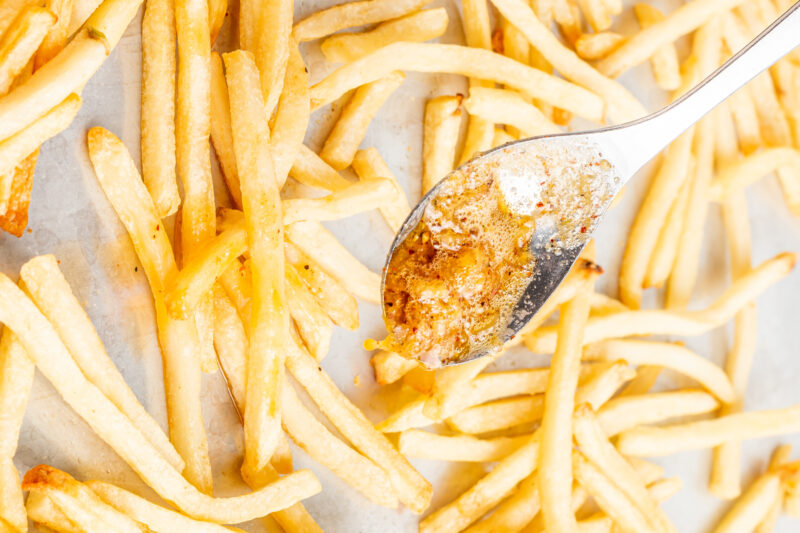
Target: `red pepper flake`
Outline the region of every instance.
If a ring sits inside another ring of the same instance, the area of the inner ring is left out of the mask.
[[[539,208],[540,208],[544,207],[544,203],[540,201],[535,205]]]
[[[587,229],[585,226],[584,226],[580,228],[580,232],[582,233],[586,233]]]
[[[160,224],[157,224],[156,229],[158,232],[160,229]]]

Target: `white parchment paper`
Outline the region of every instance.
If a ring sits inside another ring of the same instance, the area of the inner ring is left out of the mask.
[[[86,155],[85,136],[87,129],[98,124],[119,135],[138,161],[139,143],[140,41],[138,18],[85,90],[83,107],[70,129],[44,144],[35,177],[29,231],[20,239],[0,234],[0,269],[15,278],[21,264],[37,254],[54,253],[80,301],[84,304],[108,351],[141,401],[164,427],[166,422],[160,360],[150,293],[131,244],[98,185]],[[39,463],[49,463],[82,479],[98,478],[114,482],[150,497],[156,497],[63,401],[46,380],[37,375],[15,463],[22,473]],[[747,398],[748,409],[783,407],[800,401],[800,273],[796,272],[760,298],[758,351]],[[408,73],[407,80],[385,105],[370,127],[363,146],[377,146],[414,204],[420,197],[422,116],[425,102],[430,96],[467,90],[464,80],[458,76]],[[348,533],[416,531],[418,517],[405,510],[389,510],[373,505],[294,446],[295,467],[312,469],[322,481],[324,492],[303,502],[326,531]],[[329,355],[322,364],[343,391],[376,423],[387,414],[387,394],[377,394],[368,358],[360,343],[367,336],[380,336],[383,329],[378,306],[362,303],[360,331],[336,330]],[[204,410],[215,472],[215,492],[222,497],[245,490],[237,476],[242,449],[242,432],[220,374],[204,377]],[[664,505],[681,533],[705,532],[727,506],[706,491],[710,453],[685,453],[659,461],[670,474],[684,478],[684,490]],[[754,237],[754,259],[757,263],[785,250],[800,251],[800,222],[785,209],[777,184],[770,178],[749,189],[748,198]],[[627,187],[625,199],[614,209],[597,236],[600,263],[607,270],[599,285],[613,295],[626,234],[648,180],[647,171]],[[326,225],[372,270],[380,270],[393,235],[377,213],[369,213]],[[692,306],[701,307],[724,289],[729,279],[719,212],[711,207],[698,293]],[[412,461],[435,485],[432,510],[449,501],[483,475],[491,466]],[[665,95],[655,87],[647,64],[621,78],[653,111],[665,102]],[[778,439],[767,439],[744,444],[744,467],[747,479],[761,470]],[[687,344],[718,363],[723,360],[730,332],[724,328]],[[337,111],[324,108],[313,115],[306,142],[315,150],[320,146]],[[336,67],[325,63],[316,43],[306,43],[302,48],[314,83]],[[538,366],[547,360],[519,350],[500,361],[502,368]],[[442,42],[461,42],[460,17],[453,1],[439,0],[450,11],[451,24]],[[300,0],[296,2],[296,20],[338,0]],[[782,533],[797,531],[800,525],[783,517],[777,530]],[[636,25],[629,11],[617,22],[623,33]],[[252,532],[267,531],[262,522],[242,526]],[[676,7],[677,0],[655,2],[667,10]],[[781,439],[800,446],[800,437]],[[648,294],[648,303],[655,304],[658,295]]]

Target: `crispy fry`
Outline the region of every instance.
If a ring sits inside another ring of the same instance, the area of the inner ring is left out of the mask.
[[[582,88],[487,50],[471,48],[456,45],[417,43],[396,43],[387,46],[361,59],[343,66],[311,88],[312,108],[317,108],[334,100],[349,90],[378,79],[394,71],[405,70],[428,72],[450,72],[494,81],[521,90],[528,96],[537,97],[554,105],[572,111],[577,115],[597,122],[602,118],[603,103],[597,96]]]
[[[763,141],[756,111],[751,91],[749,85],[745,85],[730,96],[728,101],[735,123],[739,146],[742,152],[746,155],[753,152],[763,145]]]
[[[163,302],[166,280],[177,271],[169,240],[153,204],[129,154],[120,140],[103,128],[92,128],[88,135],[89,155],[99,182],[130,237],[149,282],[156,307],[158,332],[164,368],[164,378],[171,441],[186,463],[185,475],[199,486],[210,490],[211,472],[200,402],[200,385],[201,377],[196,348],[198,342],[195,326],[191,321],[178,321],[170,318]]]
[[[376,382],[380,385],[386,385],[394,382],[400,379],[409,372],[419,366],[415,360],[403,357],[396,353],[383,350],[377,350],[371,358],[370,363],[374,368]]]
[[[777,473],[766,473],[758,478],[748,489],[721,520],[714,529],[714,533],[736,533],[754,530],[766,515],[775,499],[779,496],[781,489],[781,476]]]
[[[651,65],[656,83],[664,90],[675,90],[679,88],[681,84],[680,68],[676,49],[673,43],[669,42],[664,44],[655,50],[650,58]],[[652,5],[645,3],[639,3],[634,6],[634,11],[641,27],[645,29],[653,25],[662,21],[665,17],[662,12]]]
[[[520,130],[524,136],[535,136],[548,134],[561,133],[560,128],[549,120],[540,110],[517,93],[502,89],[476,87],[471,89],[469,98],[463,101],[467,110],[471,115],[481,117],[492,122],[511,125]]]
[[[692,378],[702,385],[716,396],[724,403],[732,403],[736,397],[732,384],[721,368],[690,350],[677,344],[631,340],[608,340],[589,345],[584,348],[584,359],[611,361],[618,359],[623,359],[632,365],[658,365],[674,370]]]
[[[252,53],[260,74],[260,81],[266,115],[267,119],[271,116],[281,94],[288,61],[293,18],[293,2],[289,0],[279,0],[268,2],[260,2],[252,0],[245,0],[240,6],[240,42],[243,49]]]
[[[84,530],[79,529],[55,504],[52,500],[41,492],[34,491],[29,494],[25,503],[25,507],[27,511],[28,517],[36,523],[47,527],[60,533],[83,533]]]
[[[141,146],[142,176],[161,219],[174,213],[180,205],[180,196],[177,185],[176,167],[175,106],[176,56],[176,34],[174,0],[149,0],[146,4],[142,21],[142,83],[141,106]]]
[[[301,144],[298,155],[288,175],[299,182],[309,186],[316,187],[332,191],[336,191],[348,186],[352,183],[344,178],[334,169],[323,160],[314,152],[306,146]]]
[[[331,321],[304,283],[293,266],[289,264],[285,265],[286,291],[289,302],[289,311],[300,336],[311,353],[317,361],[321,361],[328,353],[333,326]]]
[[[209,24],[210,42],[213,45],[225,20],[228,5],[227,4],[227,0],[208,0],[208,16]]]
[[[500,400],[468,408],[457,413],[447,419],[448,426],[457,431],[468,434],[477,434],[490,432],[540,420],[544,411],[544,397],[539,395]]]
[[[214,330],[214,344],[220,366],[237,409],[239,415],[243,414],[246,397],[246,356],[249,344],[243,323],[237,312],[236,308],[220,283],[214,286],[215,317]]]
[[[680,37],[698,28],[710,20],[716,15],[729,10],[740,4],[744,0],[693,0],[681,6],[659,22],[641,31],[632,37],[621,47],[598,65],[598,70],[607,76],[616,77],[630,68],[643,62],[649,58],[662,46],[668,43],[672,43]]]
[[[346,28],[371,24],[397,18],[416,11],[426,4],[431,0],[360,0],[362,1],[349,2],[317,12],[295,24],[292,32],[294,37],[300,42],[312,40],[332,34]]]
[[[643,395],[650,391],[655,384],[662,370],[662,366],[646,365],[638,367],[636,377],[627,384],[620,392],[618,396]]]
[[[269,132],[266,115],[257,111],[265,108],[260,90],[258,69],[248,52],[239,51],[224,54],[229,89],[235,154],[240,175],[240,182],[252,271],[253,295],[249,328],[249,344],[247,368],[247,400],[244,415],[245,439],[245,458],[243,469],[251,477],[266,466],[276,446],[280,432],[280,401],[282,388],[284,353],[289,342],[289,317],[285,296],[282,208],[268,144]]]
[[[15,79],[24,69],[58,19],[55,14],[49,10],[35,5],[28,5],[20,12],[12,22],[8,30],[0,36],[0,94],[6,93],[12,85]]]
[[[22,236],[28,220],[28,208],[31,196],[33,177],[38,149],[15,167],[7,195],[0,191],[0,222],[0,228],[18,237]],[[5,176],[0,176],[0,186],[2,183]],[[7,196],[7,202],[3,203],[3,196]]]
[[[321,50],[327,60],[331,62],[347,62],[354,61],[377,50],[382,47],[398,41],[413,42],[423,42],[441,36],[446,30],[449,20],[446,10],[440,7],[416,12],[382,23],[370,31],[338,34],[327,38],[320,45]]]
[[[370,179],[379,178],[387,179],[392,187],[392,194],[380,207],[381,213],[393,232],[397,232],[405,221],[411,210],[406,195],[398,181],[375,147],[357,151],[351,165],[362,182]]]
[[[59,133],[67,128],[79,111],[81,104],[81,99],[78,95],[73,93],[56,106],[18,133],[0,142],[0,175],[7,175],[14,172],[16,167],[22,163],[24,159],[33,153],[43,142]]]
[[[499,127],[496,127],[492,144],[492,148],[504,145],[511,142],[518,140],[518,138],[512,135],[507,131]],[[516,129],[511,127],[508,129]]]
[[[580,36],[575,44],[576,53],[583,59],[590,60],[596,60],[605,57],[620,46],[625,40],[623,36],[614,32],[606,31],[598,33],[586,33]]]
[[[800,151],[794,148],[786,147],[775,147],[764,149],[724,166],[717,177],[712,183],[709,193],[713,200],[721,201],[738,191],[740,191],[750,184],[780,168],[789,168],[800,171]]]
[[[601,32],[606,30],[611,27],[612,21],[611,13],[607,8],[606,4],[604,0],[576,0],[579,8],[594,32]]]
[[[679,390],[677,391],[625,396],[613,399],[604,405],[598,412],[598,419],[606,436],[612,437],[628,429],[641,425],[652,424],[675,418],[712,412],[716,410],[720,404],[712,395],[700,390]]]
[[[466,530],[469,533],[490,533],[496,531],[518,531],[525,527],[539,513],[541,504],[539,496],[537,475],[532,474],[521,482],[512,496],[499,505],[489,517]]]
[[[530,436],[525,435],[517,437],[498,437],[490,439],[482,439],[465,435],[445,436],[415,429],[407,429],[400,434],[398,447],[401,453],[409,457],[447,461],[479,462],[496,461],[503,459],[528,441]]]
[[[217,52],[212,52],[210,59],[211,88],[210,93],[210,138],[229,194],[235,206],[241,210],[241,192],[234,151],[231,127],[230,108],[227,84],[225,78],[222,59]]]
[[[428,192],[432,187],[453,170],[458,142],[458,134],[461,126],[462,116],[460,106],[462,99],[462,95],[448,96],[432,98],[426,102],[423,130],[422,181],[422,188],[423,194]]]
[[[283,84],[283,90],[278,101],[270,143],[272,148],[276,179],[280,187],[284,184],[292,166],[296,160],[304,139],[310,116],[310,107],[308,73],[297,44],[292,40],[289,51],[289,57]]]
[[[505,18],[515,23],[532,45],[538,49],[547,60],[566,78],[577,84],[592,90],[604,100],[606,118],[615,122],[623,122],[644,116],[646,111],[636,98],[614,80],[608,78],[583,61],[573,52],[564,46],[536,17],[533,11],[521,0],[491,0]],[[570,107],[551,101],[551,103],[563,109],[574,111]]]
[[[553,18],[558,26],[561,34],[568,43],[573,44],[579,37],[582,33],[581,22],[581,12],[575,0],[552,0],[552,10]]]

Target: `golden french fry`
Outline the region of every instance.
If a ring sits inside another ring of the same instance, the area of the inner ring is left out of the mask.
[[[320,45],[321,50],[327,60],[331,62],[350,62],[369,54],[382,47],[398,41],[413,42],[423,42],[441,36],[446,30],[449,20],[446,10],[442,7],[420,11],[381,23],[373,29],[365,32],[337,34],[327,38]]]
[[[400,452],[408,457],[457,462],[481,462],[498,461],[507,456],[528,441],[530,437],[526,435],[515,437],[499,437],[488,439],[482,439],[465,435],[445,436],[415,429],[407,429],[400,434],[398,446]]]
[[[723,167],[716,178],[712,183],[709,193],[713,200],[722,201],[732,194],[743,189],[750,184],[780,168],[789,168],[800,171],[800,151],[790,147],[775,147],[764,149],[742,158]]]
[[[74,0],[71,14],[69,18],[69,23],[67,32],[68,36],[73,36],[84,24],[99,6],[102,4],[103,0]]]
[[[5,139],[26,127],[73,93],[78,93],[88,80],[96,71],[119,40],[126,27],[138,11],[141,1],[106,0],[85,23],[86,29],[78,35],[55,57],[36,72],[26,81],[11,92],[0,98],[0,139]]]
[[[297,45],[293,39],[290,44],[289,55],[282,92],[279,99],[274,119],[273,129],[270,141],[272,148],[276,179],[282,188],[301,148],[308,124],[311,110],[310,108],[308,72]]]
[[[361,26],[393,19],[415,12],[431,0],[362,0],[342,4],[317,12],[295,24],[291,34],[300,42],[317,39],[332,34],[349,27]]]
[[[783,253],[763,263],[736,281],[707,309],[696,311],[632,311],[603,316],[590,317],[583,339],[586,344],[612,338],[649,335],[699,335],[728,321],[741,309],[772,284],[787,275],[793,269],[797,257],[790,253]],[[545,326],[527,335],[525,339],[526,346],[536,353],[554,353],[557,329],[551,326]]]
[[[588,60],[594,60],[603,58],[622,45],[625,39],[622,35],[614,32],[605,31],[598,33],[586,33],[581,35],[575,43],[575,50],[579,57]]]
[[[629,367],[625,361],[620,360],[607,365],[600,366],[592,369],[585,383],[581,384],[575,397],[575,404],[588,403],[594,409],[598,409],[603,405],[626,383],[635,377],[636,373],[633,369]]]
[[[93,325],[78,301],[60,270],[54,255],[35,257],[23,265],[20,275],[28,294],[43,314],[48,318],[86,377],[122,412],[172,465],[178,472],[183,470],[184,462],[158,424],[142,406],[107,353]]]
[[[466,530],[469,533],[490,533],[496,531],[521,531],[539,513],[541,504],[539,496],[537,475],[534,473],[523,480],[513,494],[494,510],[490,516]]]
[[[620,392],[617,396],[643,395],[650,391],[655,384],[662,370],[662,366],[647,365],[638,367],[636,377],[627,384]]]
[[[308,221],[295,223],[285,227],[287,238],[305,254],[312,258],[326,271],[342,283],[349,292],[367,301],[376,303],[380,301],[380,276],[369,270],[343,247],[327,229],[317,222]]]
[[[90,531],[111,530],[123,533],[146,533],[150,531],[146,526],[136,521],[103,502],[93,491],[64,472],[47,465],[40,465],[28,471],[25,476],[22,484],[23,490],[40,492],[47,496],[80,530]]]
[[[779,473],[766,473],[759,477],[747,490],[715,527],[714,533],[735,533],[754,530],[766,515],[775,499],[779,496],[782,489],[781,484],[781,477]]]
[[[42,493],[37,491],[30,492],[25,503],[25,507],[28,517],[36,523],[47,527],[59,533],[82,533],[86,530],[79,529],[55,504],[51,499]]]
[[[607,8],[607,6],[604,0],[576,0],[581,11],[594,32],[601,32],[607,30],[612,24],[611,12]]]
[[[356,452],[336,437],[303,406],[292,387],[288,383],[284,385],[283,400],[283,424],[292,439],[316,460],[355,488],[371,501],[379,505],[393,508],[397,506],[398,501],[386,472],[377,466],[373,462]]]
[[[644,116],[646,111],[636,98],[615,81],[605,76],[583,61],[577,55],[562,44],[538,19],[531,8],[521,0],[491,0],[504,17],[516,24],[532,45],[539,50],[544,58],[567,79],[592,91],[601,97],[605,103],[605,114],[607,119],[617,122],[623,122]],[[541,98],[563,109],[574,111],[571,107]]]
[[[350,403],[323,370],[322,372],[313,358],[295,339],[287,356],[287,366],[294,377],[309,394],[314,402],[356,449],[373,461],[387,473],[399,500],[415,513],[422,513],[429,505],[432,494],[432,486],[397,451],[385,436],[376,430],[359,409]]]
[[[223,523],[239,523],[285,508],[322,490],[319,483],[309,471],[298,471],[260,490],[246,495],[229,498],[211,498],[201,493],[185,480],[133,425],[82,373],[50,324],[27,297],[5,275],[0,275],[0,320],[15,333],[39,369],[68,403],[89,425],[106,442],[160,495],[194,518]]]
[[[551,370],[548,380],[548,388],[545,394],[545,406],[541,426],[541,456],[539,462],[538,477],[543,516],[546,527],[565,531],[575,527],[575,516],[569,507],[572,479],[571,447],[572,431],[570,422],[575,403],[575,393],[578,383],[580,364],[580,348],[589,311],[589,296],[587,292],[578,294],[561,308],[556,349],[551,364]]]
[[[681,84],[681,80],[680,67],[676,50],[673,42],[668,42],[656,49],[650,58],[651,65],[656,83],[664,90],[674,90],[679,88]],[[645,3],[639,3],[634,6],[634,11],[641,27],[645,29],[653,25],[662,21],[665,17],[662,12],[652,5]]]
[[[406,77],[400,72],[392,72],[387,76],[366,84],[358,88],[344,107],[341,114],[329,134],[319,154],[321,158],[338,171],[348,167],[352,162],[358,147],[361,143],[372,120],[391,94],[401,85]]]
[[[220,284],[214,286],[215,317],[214,330],[214,345],[220,365],[238,412],[240,416],[244,411],[246,391],[246,356],[249,344],[244,326],[235,306]]]
[[[280,402],[283,378],[284,354],[289,342],[289,316],[285,294],[282,209],[268,142],[269,132],[262,95],[259,89],[259,72],[252,57],[248,52],[238,51],[224,54],[229,89],[234,147],[239,172],[253,280],[247,368],[247,400],[244,414],[245,436],[245,459],[243,470],[251,477],[266,466],[276,446],[280,432]]]
[[[289,303],[289,311],[300,336],[307,347],[316,360],[320,361],[327,355],[333,328],[332,322],[303,282],[293,265],[287,264],[285,268],[286,284],[286,292]]]
[[[12,175],[0,176],[0,214],[0,228],[18,237],[22,236],[28,221],[28,208],[31,196],[33,175],[38,154],[38,149],[16,166]]]
[[[754,533],[769,533],[773,532],[782,512],[785,498],[784,495],[785,489],[779,491],[765,515],[754,530]],[[792,449],[791,445],[781,445],[774,450],[769,463],[768,472],[780,472],[781,468],[789,461]]]
[[[222,59],[217,52],[212,52],[210,59],[211,88],[210,93],[210,131],[211,141],[229,194],[235,206],[241,209],[241,193],[233,145],[230,114],[230,108],[227,84],[225,78]]]
[[[707,359],[678,344],[632,340],[623,340],[617,339],[602,341],[598,343],[587,345],[584,349],[584,359],[610,361],[622,359],[633,365],[660,365],[683,374],[695,380],[725,403],[732,403],[736,397],[731,381],[722,369]]]
[[[27,404],[35,368],[20,342],[10,330],[3,329],[0,339],[0,410],[3,414],[0,418],[0,519],[20,531],[26,531],[27,521],[23,496],[20,486],[18,473],[13,463],[13,458],[16,452],[20,430]]]
[[[624,396],[612,399],[605,404],[598,412],[598,419],[605,434],[610,437],[637,426],[658,423],[669,419],[708,413],[716,410],[720,404],[712,395],[700,390],[681,390],[677,391]]]
[[[495,128],[495,132],[492,144],[492,147],[502,146],[508,143],[518,140],[519,139],[504,129],[498,127]],[[511,127],[508,129],[514,130],[515,128]]]
[[[197,331],[192,321],[178,321],[170,318],[163,301],[167,281],[177,270],[169,239],[146,189],[130,156],[122,142],[107,130],[97,127],[90,130],[88,136],[89,156],[99,182],[130,237],[149,282],[156,307],[158,331],[164,365],[164,379],[171,440],[186,463],[186,476],[199,486],[210,490],[211,472],[200,402],[200,386],[201,376],[197,354]]]
[[[553,123],[535,106],[527,101],[518,93],[502,89],[476,87],[471,89],[469,97],[463,101],[467,110],[471,115],[483,118],[494,123],[508,124],[520,130],[524,136],[536,136],[548,134],[560,133],[561,129]]]
[[[728,101],[735,123],[739,146],[742,152],[746,155],[756,151],[763,143],[760,127],[751,91],[749,85],[745,85],[730,96]]]
[[[431,99],[426,103],[423,128],[422,183],[422,193],[426,193],[445,176],[453,170],[462,115],[460,108],[462,98],[461,94],[453,96],[441,96]]]
[[[405,221],[411,210],[406,196],[396,177],[391,171],[376,148],[372,147],[367,149],[357,151],[351,165],[362,182],[370,179],[379,178],[387,179],[392,187],[392,195],[380,207],[381,213],[393,232],[397,232]]]
[[[403,357],[396,353],[383,350],[377,350],[371,358],[370,363],[374,368],[376,382],[380,385],[386,385],[394,382],[400,379],[412,370],[420,366],[415,360]]]
[[[49,111],[19,132],[0,142],[0,175],[6,175],[14,172],[16,167],[26,158],[38,149],[43,142],[59,133],[67,128],[79,111],[81,104],[81,99],[78,95],[73,93]]]
[[[338,280],[329,274],[315,261],[288,241],[285,245],[286,259],[295,269],[317,301],[334,323],[346,329],[353,330],[358,329],[359,323],[358,307],[356,300]]]
[[[209,25],[210,41],[212,45],[215,41],[224,22],[227,10],[227,0],[208,0],[208,15]]]
[[[142,176],[161,219],[176,212],[180,204],[176,172],[175,102],[176,60],[176,34],[174,0],[151,0],[146,3],[142,23],[142,84],[141,107],[141,148]]]
[[[641,31],[629,39],[623,46],[601,62],[598,66],[598,70],[607,76],[616,77],[630,68],[643,62],[649,58],[664,44],[670,43],[700,27],[718,14],[730,10],[744,0],[693,0],[676,9],[662,20]]]
[[[468,434],[475,434],[486,433],[540,420],[544,411],[544,397],[539,395],[515,398],[503,399],[465,409],[453,415],[446,420],[448,426],[457,431]]]
[[[48,33],[57,21],[56,15],[48,9],[34,5],[29,5],[22,9],[12,22],[8,30],[0,35],[0,94],[6,93],[11,87],[14,80],[23,70],[38,49]]]
[[[467,130],[461,153],[456,167],[468,161],[477,155],[491,148],[494,138],[494,132],[495,128],[494,124],[478,116],[472,116],[468,118],[467,126]],[[484,85],[494,85],[490,82],[484,84],[479,81],[470,84],[471,87],[480,87]]]
[[[344,178],[334,169],[323,160],[314,152],[304,145],[300,145],[300,149],[296,159],[288,175],[299,182],[309,186],[316,187],[332,191],[337,191],[350,185],[352,183]]]
[[[600,121],[603,113],[603,103],[601,99],[585,89],[490,51],[455,45],[401,42],[386,46],[369,55],[340,68],[311,88],[311,102],[314,109],[331,102],[351,89],[381,78],[394,71],[446,72],[495,81],[519,90],[531,97],[537,97],[556,106],[572,111],[577,115],[595,121]]]
[[[7,0],[0,5],[0,35],[2,35],[14,20],[17,15],[30,5],[42,5],[42,3],[32,0]]]
[[[581,22],[581,12],[575,0],[552,0],[552,10],[553,18],[558,26],[561,34],[567,42],[571,44],[575,42],[582,33]]]

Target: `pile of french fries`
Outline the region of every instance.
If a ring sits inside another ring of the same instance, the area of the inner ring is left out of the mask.
[[[371,358],[378,384],[393,386],[405,402],[374,426],[319,366],[330,346],[333,327],[359,328],[357,300],[380,302],[380,278],[351,255],[321,223],[376,209],[395,232],[411,210],[403,190],[376,148],[362,146],[368,126],[409,71],[459,74],[468,77],[468,94],[440,94],[426,101],[423,128],[423,192],[477,153],[519,138],[565,131],[575,116],[600,124],[623,122],[646,114],[644,107],[615,77],[649,60],[656,85],[679,98],[792,4],[787,0],[691,0],[667,15],[644,3],[632,7],[641,29],[630,36],[611,31],[624,8],[620,0],[461,0],[465,45],[432,43],[452,22],[445,8],[426,8],[428,0],[365,0],[343,3],[294,22],[294,1],[241,0],[234,14],[223,0],[145,0],[142,26],[141,174],[126,147],[113,133],[95,126],[87,134],[89,156],[100,186],[128,234],[151,287],[162,357],[169,430],[166,435],[126,385],[52,255],[35,256],[21,268],[19,283],[0,275],[0,530],[27,532],[29,519],[56,531],[241,531],[228,525],[268,516],[285,531],[322,531],[300,501],[322,490],[309,470],[294,471],[288,439],[375,504],[426,513],[434,490],[405,457],[494,464],[482,480],[420,521],[420,531],[675,532],[660,504],[681,489],[681,482],[644,458],[714,448],[710,492],[735,502],[715,531],[770,531],[781,512],[800,517],[800,466],[787,446],[778,447],[764,474],[743,490],[739,443],[748,439],[800,432],[800,407],[744,412],[744,394],[756,340],[755,298],[791,272],[797,256],[787,252],[752,267],[744,187],[776,171],[789,209],[800,215],[800,55],[790,54],[666,148],[629,236],[620,273],[620,299],[596,292],[595,244],[590,244],[565,281],[509,347],[523,344],[534,353],[552,355],[550,367],[487,372],[505,351],[432,373],[393,353],[378,350]],[[9,0],[0,5],[0,222],[17,236],[25,227],[31,180],[40,144],[67,127],[80,107],[82,89],[122,36],[142,0]],[[102,481],[82,482],[47,464],[19,476],[12,462],[36,367],[67,402],[172,509]],[[252,493],[216,499],[201,401],[203,372],[223,372],[245,432],[241,474]],[[721,203],[732,265],[731,285],[706,309],[686,310],[695,288],[709,203]],[[700,336],[732,321],[735,333],[725,369],[676,342],[642,338]],[[341,98],[342,110],[318,153],[303,144],[312,111]],[[312,86],[299,44],[314,40],[336,70]],[[677,372],[697,383],[693,388],[651,391],[662,370]],[[643,288],[666,286],[665,309],[639,310]],[[328,194],[320,197],[290,197],[283,186],[288,178]],[[238,48],[213,52],[215,38],[238,27]],[[213,190],[212,150],[227,191]],[[674,42],[691,36],[691,54],[681,61]],[[297,386],[313,401],[323,420],[302,401]],[[215,191],[231,200],[218,206]]]

